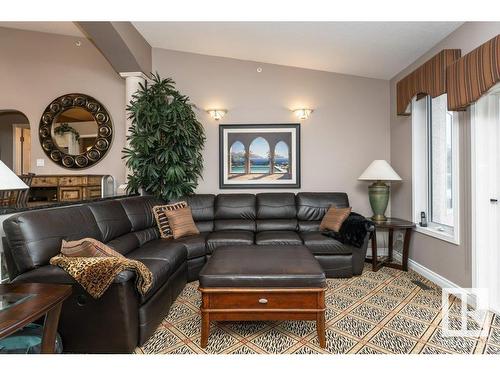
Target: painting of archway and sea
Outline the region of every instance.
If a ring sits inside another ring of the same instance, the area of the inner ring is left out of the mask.
[[[300,188],[300,124],[268,124],[262,125],[255,124],[251,125],[219,125],[219,170],[220,188],[281,188],[285,187],[294,188]]]

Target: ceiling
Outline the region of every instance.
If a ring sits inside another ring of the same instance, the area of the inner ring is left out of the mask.
[[[33,31],[64,35],[70,36],[81,37],[86,37],[83,33],[74,22],[0,22],[0,27],[12,28],[17,29]]]
[[[463,22],[132,22],[136,28],[153,47],[283,65],[376,78],[389,79],[393,77],[461,25]]]
[[[132,22],[152,47],[268,63],[362,76],[375,78],[390,79],[418,58],[462,24],[462,22]],[[85,36],[74,22],[0,22],[0,27],[6,27],[81,37]]]

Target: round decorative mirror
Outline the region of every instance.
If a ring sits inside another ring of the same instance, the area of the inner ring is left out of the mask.
[[[65,168],[76,169],[89,167],[101,160],[110,148],[113,134],[112,122],[108,112],[102,104],[90,96],[82,94],[67,94],[56,99],[49,104],[45,110],[40,121],[39,134],[40,142],[44,151],[51,160]]]

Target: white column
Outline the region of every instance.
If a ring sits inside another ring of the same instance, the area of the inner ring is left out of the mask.
[[[148,78],[144,73],[140,72],[124,72],[119,75],[125,79],[125,107],[127,107],[132,99],[132,95],[139,89],[139,84],[144,84]],[[125,192],[127,177],[130,172],[126,166],[125,169],[125,181],[120,181],[119,184],[117,194],[124,194]],[[129,129],[133,122],[128,118],[130,114],[126,110],[125,119],[125,134],[127,138],[130,133]],[[128,141],[125,141],[125,147],[128,147]]]

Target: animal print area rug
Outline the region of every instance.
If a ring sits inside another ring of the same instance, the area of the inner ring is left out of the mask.
[[[173,305],[170,311],[152,337],[141,347],[136,349],[136,353],[157,354],[194,354],[199,353],[222,354],[267,354],[290,353],[300,354],[341,353],[376,354],[390,353],[395,354],[419,353],[424,354],[471,353],[500,354],[500,316],[489,313],[480,324],[472,320],[468,324],[473,329],[488,330],[488,337],[446,337],[441,328],[441,289],[431,282],[413,271],[405,272],[384,267],[377,272],[371,272],[371,265],[366,265],[363,275],[349,279],[328,279],[328,289],[326,295],[326,330],[327,346],[324,350],[319,347],[314,322],[301,321],[237,322],[218,322],[212,324],[207,348],[202,350],[199,344],[201,323],[199,314],[200,296],[197,282],[189,283]],[[459,329],[461,322],[458,313],[461,307],[460,301],[452,297],[449,322],[452,329]],[[419,281],[432,289],[424,290],[411,281]]]

